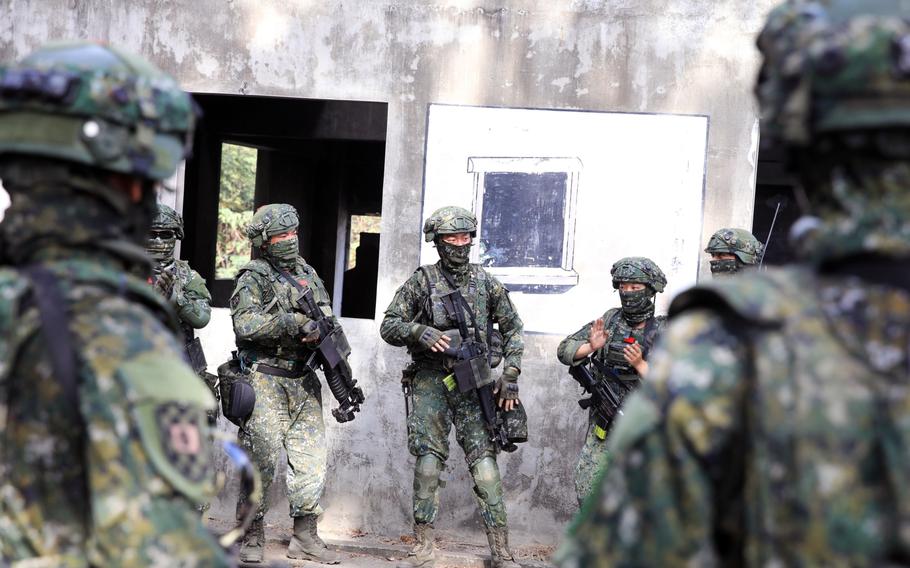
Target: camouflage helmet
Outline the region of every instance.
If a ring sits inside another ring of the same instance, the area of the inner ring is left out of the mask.
[[[184,238],[183,220],[179,213],[167,205],[158,202],[157,207],[157,211],[152,221],[151,230],[173,230],[176,236],[176,239],[180,240]]]
[[[270,237],[288,232],[299,227],[299,218],[296,209],[288,204],[269,204],[261,207],[256,211],[246,228],[246,234],[256,249],[268,243]]]
[[[70,161],[109,171],[152,180],[162,180],[172,175],[181,161],[187,157],[191,148],[194,127],[199,111],[189,95],[180,88],[176,81],[143,59],[108,46],[87,42],[52,43],[35,51],[17,63],[0,66],[0,156],[11,154],[30,154]]]
[[[666,285],[666,277],[660,268],[651,260],[645,257],[625,257],[615,262],[611,269],[612,282],[614,289],[618,289],[621,282],[629,282],[645,284],[649,286],[656,292],[662,292]]]
[[[714,232],[704,252],[711,254],[725,253],[734,254],[743,264],[753,265],[758,263],[763,251],[764,247],[750,232],[743,229],[733,228],[724,228]]]
[[[424,223],[423,230],[426,242],[433,242],[441,235],[460,233],[470,233],[471,237],[476,237],[477,225],[477,220],[475,215],[468,210],[457,206],[448,206],[439,209],[432,213]]]
[[[851,130],[910,127],[910,22],[910,5],[887,0],[791,0],[772,11],[756,43],[764,58],[755,89],[762,116],[761,124],[763,140],[782,143],[791,147],[807,147],[820,135]]]

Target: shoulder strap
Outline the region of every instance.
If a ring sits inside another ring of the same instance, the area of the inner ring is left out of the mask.
[[[32,298],[39,311],[42,333],[46,340],[54,373],[67,397],[72,402],[81,423],[81,412],[79,408],[79,397],[76,367],[76,357],[69,326],[66,301],[61,292],[53,273],[42,267],[34,265],[22,269],[33,285]]]
[[[461,303],[463,310],[467,312],[470,318],[474,331],[475,341],[481,344],[481,340],[474,311],[469,305],[461,293],[459,288],[455,282],[453,277],[444,269],[441,266],[437,268],[446,280],[452,291],[452,297]],[[468,340],[469,338],[463,336],[463,340]]]

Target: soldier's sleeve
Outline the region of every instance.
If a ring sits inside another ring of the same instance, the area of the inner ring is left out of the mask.
[[[394,346],[405,346],[411,344],[410,332],[421,310],[420,305],[424,295],[419,271],[417,271],[403,284],[398,288],[392,300],[386,310],[380,329],[380,334],[383,340]]]
[[[748,383],[744,361],[748,361],[745,348],[719,317],[705,312],[691,312],[672,321],[654,354],[651,377],[628,399],[608,441],[611,461],[571,527],[567,538],[555,554],[556,564],[562,567],[589,566],[689,566],[712,565],[716,558],[712,538],[717,526],[727,526],[730,519],[718,518],[733,514],[724,508],[732,502],[713,498],[719,491],[718,479],[737,470],[737,460],[742,454],[741,443],[735,443],[741,430],[740,413]]]
[[[262,289],[263,285],[258,279],[256,273],[252,271],[243,271],[238,279],[237,284],[230,300],[231,313],[235,335],[237,339],[265,343],[276,342],[285,336],[298,334],[298,326],[293,313],[285,313],[279,310],[271,312],[272,306],[264,305]]]
[[[195,270],[190,269],[187,281],[182,283],[176,297],[176,303],[178,315],[182,321],[197,329],[205,327],[209,322],[211,315],[211,295],[207,288],[203,279]]]
[[[560,343],[557,349],[557,356],[559,361],[564,364],[570,366],[574,366],[580,364],[582,360],[575,361],[574,355],[582,345],[588,343],[588,339],[593,322],[589,322],[579,330],[563,339]]]
[[[490,276],[491,313],[494,320],[498,325],[499,329],[503,336],[503,350],[504,368],[513,367],[520,370],[524,344],[522,336],[523,324],[505,286],[494,277]]]

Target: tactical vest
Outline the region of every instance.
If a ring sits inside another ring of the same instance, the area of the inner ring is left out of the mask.
[[[747,542],[741,543],[747,565],[794,564],[840,565],[848,553],[865,565],[888,564],[884,557],[910,559],[910,395],[907,332],[910,327],[910,294],[840,278],[823,278],[804,268],[788,268],[722,280],[680,294],[670,307],[671,317],[693,310],[709,310],[724,317],[726,329],[748,348],[742,407],[732,409],[736,420],[744,420],[735,450],[740,461],[724,477],[743,480],[740,493],[726,500],[716,526],[739,528]]]
[[[493,323],[490,312],[490,295],[489,276],[479,265],[471,264],[467,283],[459,288],[470,309],[474,312],[481,341],[491,350],[492,367],[496,367],[501,357],[501,336],[498,331],[493,329]],[[426,265],[419,268],[426,288],[423,305],[416,321],[443,331],[457,343],[461,338],[456,321],[448,312],[441,297],[453,290],[436,265]],[[417,362],[423,362],[438,366],[440,363],[448,370],[454,362],[443,354],[411,349],[412,358]],[[474,338],[474,330],[471,326],[470,318],[465,312],[470,340]]]
[[[256,272],[267,285],[261,287],[262,301],[262,312],[270,314],[293,314],[296,310],[295,302],[299,293],[293,285],[284,281],[279,273],[265,259],[255,259],[240,269],[237,278],[247,271]],[[283,337],[275,344],[268,345],[256,342],[237,340],[237,345],[245,364],[260,362],[289,370],[297,368],[298,363],[309,355],[310,348],[300,342],[300,337]],[[315,300],[326,316],[332,317],[331,303],[315,270],[298,257],[297,265],[291,274],[313,291]]]
[[[597,377],[610,382],[621,401],[629,393],[640,385],[641,379],[636,371],[625,359],[623,353],[624,348],[631,343],[628,339],[632,338],[641,346],[646,360],[656,338],[666,322],[666,316],[657,316],[648,319],[643,328],[633,329],[622,316],[622,308],[613,308],[604,313],[603,318],[605,324],[604,329],[609,335],[608,343],[596,352],[593,356],[601,365],[611,370],[618,377],[614,377],[604,374],[596,365],[594,369]]]

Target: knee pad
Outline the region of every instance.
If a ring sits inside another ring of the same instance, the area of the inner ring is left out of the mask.
[[[433,497],[439,485],[439,477],[443,469],[443,463],[439,458],[432,454],[428,454],[418,457],[415,465],[414,484],[414,492],[416,497],[422,499],[428,499]]]
[[[502,487],[500,475],[495,459],[491,457],[484,457],[473,464],[470,469],[475,485],[474,489],[479,499],[489,506],[494,506],[498,504],[502,501]]]

